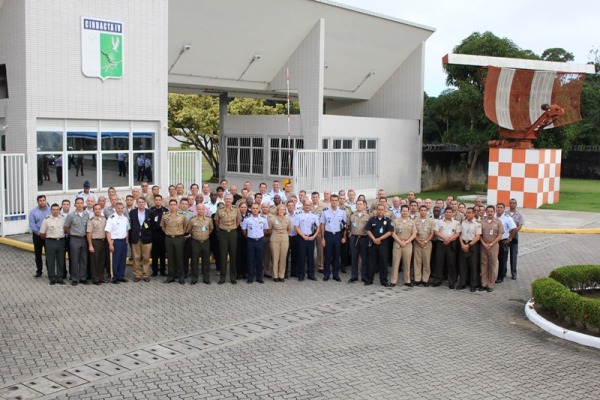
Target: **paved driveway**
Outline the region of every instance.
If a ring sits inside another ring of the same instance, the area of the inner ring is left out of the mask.
[[[599,262],[600,235],[558,235],[522,234],[519,279],[502,282],[493,293],[450,290],[446,287],[384,289],[378,286],[318,281],[229,285],[166,285],[160,281],[99,286],[48,286],[46,280],[33,279],[33,253],[0,245],[1,282],[0,397],[9,398],[182,398],[385,399],[499,398],[503,399],[554,398],[584,399],[599,398],[600,352],[556,339],[529,323],[522,312],[533,280],[560,265]]]

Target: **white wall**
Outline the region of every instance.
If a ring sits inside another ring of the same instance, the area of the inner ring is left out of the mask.
[[[21,57],[11,56],[11,62],[18,71],[23,71],[16,81],[25,99],[24,108],[26,115],[18,115],[13,104],[12,89],[7,121],[12,126],[20,126],[19,131],[7,129],[7,143],[17,142],[14,137],[21,138],[16,145],[11,144],[11,151],[27,153],[29,178],[37,176],[36,159],[36,122],[38,118],[96,120],[153,121],[161,128],[156,142],[157,149],[166,150],[158,153],[155,163],[156,182],[160,184],[167,181],[166,127],[167,123],[167,61],[168,7],[167,0],[130,0],[125,2],[117,0],[78,1],[62,0],[49,1],[41,0],[7,0],[0,12],[0,29],[4,29],[6,19],[10,25],[5,28],[16,32],[15,36],[26,37],[25,43],[20,45]],[[123,22],[124,76],[120,79],[109,79],[104,82],[98,78],[86,78],[81,71],[81,16]],[[29,179],[29,204],[33,207],[37,192],[36,179]],[[15,95],[15,103],[20,99]]]
[[[421,169],[421,164],[419,121],[394,119],[355,117],[324,115],[322,131],[325,137],[378,139],[377,147],[379,154],[379,176],[378,181],[379,187],[385,189],[387,193],[399,193],[420,189]]]

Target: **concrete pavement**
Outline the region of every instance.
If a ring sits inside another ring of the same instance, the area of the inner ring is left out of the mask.
[[[45,278],[33,279],[35,270],[32,253],[0,245],[0,263],[3,273],[0,288],[2,334],[0,338],[0,398],[90,398],[204,398],[375,399],[516,398],[590,399],[599,393],[600,352],[556,339],[533,325],[523,316],[523,307],[530,294],[530,282],[561,265],[598,262],[599,235],[521,234],[518,280],[501,282],[493,293],[449,290],[446,286],[435,288],[385,288],[345,283],[288,280],[284,283],[221,285],[166,285],[160,281],[97,286],[49,286]]]

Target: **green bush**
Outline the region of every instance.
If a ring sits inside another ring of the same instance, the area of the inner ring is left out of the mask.
[[[532,294],[537,304],[543,309],[554,313],[557,318],[562,319],[567,318],[573,326],[578,323],[586,327],[600,328],[600,300],[586,298],[573,291],[582,291],[588,288],[595,287],[600,283],[600,265],[579,265],[562,267],[551,272],[550,277],[538,279],[532,283]]]
[[[566,266],[555,269],[550,274],[550,278],[551,278],[559,282],[571,290],[582,291],[589,288],[593,288],[600,285],[600,266],[596,265],[574,265],[570,266]]]

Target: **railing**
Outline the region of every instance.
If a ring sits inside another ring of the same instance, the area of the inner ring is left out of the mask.
[[[175,185],[178,183],[182,183],[187,191],[192,184],[195,183],[201,186],[202,182],[202,153],[199,151],[169,151],[168,154],[169,178],[168,185]]]
[[[294,191],[302,190],[323,192],[326,188],[335,191],[352,188],[359,193],[375,193],[378,183],[378,155],[377,150],[295,150],[293,183]]]
[[[20,233],[27,231],[27,171],[24,154],[0,154],[0,188],[2,188],[2,194],[0,197],[0,235],[3,236]]]

